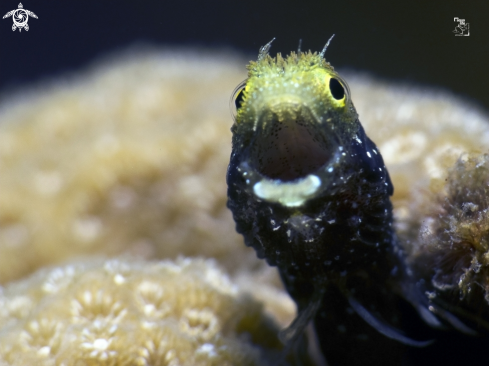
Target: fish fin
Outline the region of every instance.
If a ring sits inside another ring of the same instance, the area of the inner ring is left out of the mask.
[[[432,340],[424,341],[420,341],[414,340],[402,334],[400,330],[394,328],[380,320],[373,315],[366,309],[357,301],[353,297],[349,297],[348,300],[350,305],[361,318],[380,333],[389,338],[397,341],[406,345],[417,347],[424,347],[429,345],[435,341]]]
[[[422,295],[418,289],[413,285],[412,281],[409,281],[407,286],[403,286],[402,296],[415,308],[417,312],[424,321],[427,324],[433,328],[438,329],[442,329],[447,328],[439,319],[430,308],[426,297]]]
[[[319,308],[320,308],[324,291],[320,290],[314,291],[314,293],[308,305],[298,313],[296,317],[290,325],[279,332],[279,338],[285,346],[283,350],[280,359],[275,363],[278,365],[283,365],[288,355],[292,352],[295,358],[295,362],[298,366],[302,364],[298,356],[302,344],[299,341],[304,333],[309,323],[315,316]]]
[[[437,306],[431,305],[430,309],[433,313],[438,314],[441,318],[445,320],[455,329],[465,334],[469,335],[474,336],[478,335],[478,332],[477,332],[468,326],[464,324],[461,320],[451,313]]]
[[[433,312],[429,310],[430,309],[422,305],[416,305],[416,309],[418,313],[427,324],[433,328],[438,329],[442,329],[446,328],[433,313]]]
[[[293,321],[289,326],[279,332],[279,338],[283,343],[287,345],[296,341],[303,333],[309,322],[313,319],[317,312],[321,304],[323,292],[321,291],[316,291],[308,305],[298,313],[297,317]]]

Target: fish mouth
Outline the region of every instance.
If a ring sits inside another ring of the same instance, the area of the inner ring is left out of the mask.
[[[332,159],[339,144],[337,137],[329,123],[321,121],[317,118],[308,107],[300,103],[278,103],[273,105],[269,105],[259,117],[254,137],[250,147],[250,165],[261,175],[273,180],[279,180],[284,182],[297,180],[317,171]]]

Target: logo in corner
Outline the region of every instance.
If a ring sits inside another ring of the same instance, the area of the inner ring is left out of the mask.
[[[13,20],[13,24],[12,29],[14,31],[18,28],[20,33],[22,28],[24,28],[27,32],[29,29],[29,27],[27,23],[28,21],[29,16],[33,17],[37,19],[39,17],[32,12],[28,10],[24,9],[22,3],[19,3],[18,8],[11,11],[4,15],[3,18],[4,19],[8,17],[12,16]]]
[[[459,19],[457,16],[456,18],[455,16],[454,21],[460,22],[459,23],[452,32],[455,33],[455,36],[469,36],[470,34],[470,25],[469,23],[465,23],[465,19]]]

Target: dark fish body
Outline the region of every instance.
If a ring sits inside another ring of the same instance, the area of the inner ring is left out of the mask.
[[[269,44],[262,49],[257,62],[248,65],[249,77],[237,90],[233,97],[238,113],[233,126],[233,146],[227,174],[228,204],[236,223],[236,230],[244,236],[246,245],[253,247],[259,257],[278,268],[285,287],[298,306],[298,319],[284,335],[285,341],[294,342],[310,319],[313,323],[321,349],[329,365],[401,365],[407,346],[422,346],[427,344],[408,338],[427,339],[417,331],[427,328],[422,320],[437,326],[437,321],[427,308],[426,301],[416,290],[393,231],[392,207],[389,197],[393,192],[393,187],[379,150],[366,135],[353,105],[347,85],[324,59],[322,54],[293,53],[285,59],[279,55],[275,59],[267,55]]]
[[[280,203],[270,202],[254,195],[253,184],[257,178],[248,165],[245,152],[239,151],[233,152],[228,171],[228,206],[233,213],[237,231],[244,236],[246,244],[254,248],[259,258],[265,258],[270,265],[278,266],[283,279],[291,294],[303,294],[304,302],[308,302],[315,286],[324,286],[326,282],[338,282],[344,291],[352,291],[355,284],[349,282],[354,278],[361,282],[373,276],[372,281],[381,279],[383,283],[389,278],[395,278],[397,269],[400,264],[393,245],[392,218],[392,209],[388,196],[392,189],[380,154],[370,153],[377,158],[370,161],[358,157],[369,149],[376,150],[375,146],[365,135],[360,125],[357,137],[364,139],[351,141],[351,148],[345,156],[338,154],[339,164],[329,172],[327,167],[316,173],[325,186],[321,193],[309,199],[299,206],[285,207]],[[233,146],[239,145],[237,136],[233,142]],[[301,307],[300,297],[293,296]],[[242,174],[248,168],[247,175]]]
[[[301,206],[291,208],[257,198],[250,189],[242,172],[243,161],[239,152],[233,154],[228,172],[228,206],[231,210],[236,223],[236,230],[244,236],[246,245],[251,246],[256,250],[258,257],[266,259],[269,264],[277,266],[287,291],[296,302],[300,313],[312,301],[315,291],[321,291],[322,302],[314,321],[322,349],[331,365],[346,365],[365,364],[365,357],[382,356],[386,363],[399,361],[403,345],[385,337],[379,333],[358,316],[349,305],[347,298],[353,296],[380,319],[389,316],[384,321],[400,328],[400,315],[394,310],[398,308],[399,297],[393,293],[393,285],[400,280],[402,263],[393,243],[392,220],[392,208],[388,198],[391,188],[380,154],[373,164],[360,158],[359,154],[365,154],[365,145],[375,150],[375,145],[367,138],[360,127],[358,133],[364,139],[361,144],[355,140],[351,141],[353,156],[345,156],[341,166],[329,173],[323,173],[329,184],[322,194],[310,199]],[[232,145],[239,144],[236,138]],[[384,174],[380,174],[379,167],[383,170]]]

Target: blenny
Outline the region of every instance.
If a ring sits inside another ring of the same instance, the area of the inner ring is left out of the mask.
[[[227,174],[228,204],[236,223],[236,230],[244,236],[246,245],[253,247],[259,258],[264,258],[271,266],[277,266],[286,289],[297,305],[298,313],[296,320],[281,335],[286,344],[293,344],[300,336],[311,319],[321,348],[329,365],[401,364],[406,347],[428,345],[423,327],[438,327],[442,325],[425,295],[418,290],[406,265],[403,252],[397,242],[393,227],[392,207],[389,196],[393,194],[393,186],[379,150],[366,134],[360,122],[347,84],[323,57],[329,41],[321,53],[293,52],[285,58],[278,54],[275,59],[268,55],[271,42],[261,48],[257,61],[248,65],[248,78],[236,88],[230,101],[235,109],[231,156]],[[444,322],[457,324],[457,320],[446,314]],[[437,316],[444,315],[440,308]]]

